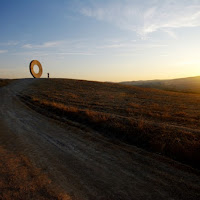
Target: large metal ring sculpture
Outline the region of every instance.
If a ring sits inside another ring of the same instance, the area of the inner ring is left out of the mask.
[[[40,78],[43,72],[42,66],[40,62],[36,60],[32,60],[30,63],[30,71],[31,75],[35,78]],[[34,72],[34,65],[37,65],[39,68],[39,72],[37,73]]]

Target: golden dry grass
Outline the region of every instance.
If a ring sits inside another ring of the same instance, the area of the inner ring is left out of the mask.
[[[29,200],[31,199],[35,200],[35,199],[39,200],[52,199],[58,200],[65,199],[71,199],[63,194],[52,184],[50,179],[39,169],[33,166],[29,159],[26,156],[17,154],[10,151],[1,146],[0,147],[0,199],[5,200],[17,200],[21,199],[25,200],[25,199]]]
[[[50,80],[40,79],[26,91],[21,94],[21,98],[30,106],[40,112],[49,116],[74,121],[91,128],[108,137],[115,139],[144,148],[148,150],[160,153],[196,167],[200,168],[200,132],[199,134],[200,126],[199,122],[200,118],[200,95],[191,94],[187,94],[150,89],[141,88],[130,86],[126,86],[118,84],[84,81],[61,79],[48,79]]]

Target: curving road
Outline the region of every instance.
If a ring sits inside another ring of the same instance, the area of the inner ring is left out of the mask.
[[[43,169],[47,173],[54,183],[61,187],[72,199],[124,199],[185,199],[200,199],[200,172],[161,156],[146,152],[135,147],[122,144],[114,144],[93,131],[85,131],[81,130],[77,127],[61,123],[48,118],[34,111],[21,102],[17,96],[21,91],[26,89],[26,87],[38,79],[22,79],[12,83],[6,87],[0,89],[0,125],[7,127],[0,130],[0,144],[4,144],[17,151],[23,151],[33,162],[37,166]],[[7,128],[11,131],[6,132]]]

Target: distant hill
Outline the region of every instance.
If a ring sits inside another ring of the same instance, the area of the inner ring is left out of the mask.
[[[196,76],[198,77],[192,77],[175,79],[165,80],[155,80],[139,81],[135,81],[121,82],[121,84],[138,86],[141,87],[149,88],[153,88],[165,90],[172,91],[184,92],[191,93],[200,93],[200,76]]]

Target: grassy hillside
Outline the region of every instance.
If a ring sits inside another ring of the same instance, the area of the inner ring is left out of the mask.
[[[14,79],[0,79],[0,87],[6,86],[6,85],[10,84],[13,80]]]
[[[196,76],[198,77],[180,78],[181,79],[164,80],[156,80],[142,81],[138,81],[122,82],[122,84],[129,85],[137,86],[142,87],[150,88],[154,88],[166,90],[173,91],[191,93],[200,93],[200,76]]]
[[[64,121],[78,122],[81,126],[91,128],[108,137],[115,141],[116,139],[151,151],[161,153],[174,159],[191,165],[200,168],[200,122],[200,95],[170,92],[152,89],[148,89],[130,86],[126,86],[119,84],[94,82],[77,80],[59,79],[41,79],[36,82],[27,90],[21,94],[21,99],[31,107],[39,112],[51,117]]]

